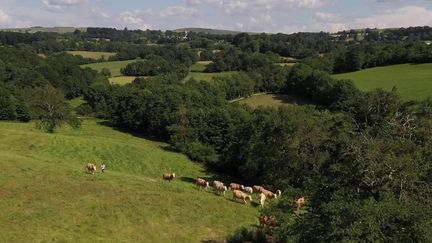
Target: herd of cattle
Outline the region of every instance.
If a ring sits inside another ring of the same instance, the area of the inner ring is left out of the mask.
[[[246,205],[248,201],[252,202],[252,194],[255,193],[260,194],[257,201],[260,206],[263,207],[266,200],[275,199],[281,196],[282,193],[281,190],[276,190],[276,192],[272,192],[266,189],[262,186],[255,185],[252,187],[245,186],[235,183],[231,183],[228,187],[232,190],[233,196],[233,200],[240,200]],[[228,188],[223,182],[215,180],[211,184],[211,186],[218,195],[223,195],[225,198],[225,193],[227,192]],[[200,189],[204,189],[207,191],[210,186],[209,182],[202,178],[198,177],[195,181],[196,186]],[[305,197],[298,197],[293,201],[298,211],[305,203]],[[164,173],[162,176],[163,180],[171,182],[176,177],[175,173]],[[86,166],[87,171],[92,174],[96,173],[97,168],[96,164],[88,163]],[[269,225],[273,224],[274,218],[264,217],[260,217],[260,223],[264,224]],[[103,162],[101,166],[102,173],[105,169],[105,165]]]
[[[266,200],[271,199],[276,199],[281,196],[282,193],[280,189],[275,192],[268,190],[261,186],[254,185],[253,187],[246,187],[242,185],[235,183],[231,183],[228,187],[232,190],[233,196],[233,200],[240,200],[246,205],[248,201],[252,202],[252,193],[259,193],[258,203],[262,208]],[[226,191],[227,192],[228,188],[223,182],[215,180],[211,184],[211,186],[216,193],[216,194],[225,196]],[[207,191],[210,186],[209,182],[202,178],[198,177],[195,181],[196,186],[200,189],[204,189]],[[297,197],[294,201],[298,211],[305,202],[305,197]],[[175,173],[165,173],[161,177],[166,181],[172,181],[175,177]]]

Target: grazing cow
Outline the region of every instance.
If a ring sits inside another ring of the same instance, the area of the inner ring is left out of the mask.
[[[263,188],[261,191],[261,193],[263,193],[266,197],[267,198],[271,199],[275,198],[275,199],[277,198],[277,194],[274,193]]]
[[[234,190],[243,190],[244,188],[244,186],[236,183],[231,183],[230,186],[231,189]]]
[[[227,188],[222,182],[218,181],[213,181],[213,187],[219,196],[221,192],[222,194],[223,192],[223,194],[225,198],[225,193],[227,190]]]
[[[251,194],[253,193],[253,188],[251,187],[244,187],[243,191],[247,192]]]
[[[89,173],[93,174],[95,173],[97,168],[95,164],[91,163],[88,163],[86,167],[86,169],[87,169]]]
[[[305,203],[305,198],[302,196],[294,200],[294,204],[296,205],[298,211]]]
[[[264,193],[260,193],[259,198],[259,203],[261,207],[263,207],[266,200],[266,197]]]
[[[253,188],[253,192],[257,193],[261,193],[264,188],[261,186],[254,185]]]
[[[171,182],[175,177],[176,176],[175,173],[164,173],[162,177],[163,179],[163,180]]]
[[[247,200],[252,201],[252,197],[249,195],[239,190],[233,190],[233,200],[237,200],[238,199],[242,200],[246,205],[247,203],[246,199]]]
[[[281,190],[277,190],[276,193],[279,198],[280,198],[281,194]]]
[[[198,189],[205,188],[206,192],[209,186],[209,182],[208,182],[201,178],[197,178],[196,181],[196,185],[200,188]]]

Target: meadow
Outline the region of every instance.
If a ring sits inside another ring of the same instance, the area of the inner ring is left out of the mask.
[[[131,81],[133,81],[138,77],[128,76],[120,76],[116,77],[113,77],[109,78],[110,83],[113,84],[123,85],[128,84],[133,82]]]
[[[406,100],[420,100],[432,96],[432,63],[426,64],[405,64],[382,67],[370,68],[356,72],[333,75],[335,78],[342,79],[351,79],[361,90],[368,91],[373,90],[377,88],[381,88],[385,90],[390,90],[394,87],[396,87],[399,94]]]
[[[258,210],[256,206],[246,205],[232,201],[229,191],[226,198],[216,195],[211,191],[199,191],[192,182],[198,176],[210,178],[220,178],[178,153],[172,152],[167,144],[148,140],[136,135],[122,132],[105,125],[101,120],[91,119],[84,121],[82,128],[76,130],[65,127],[55,134],[48,134],[36,129],[34,123],[0,122],[0,160],[2,164],[0,179],[0,242],[75,242],[79,241],[90,242],[195,242],[216,240],[220,241],[239,226],[251,226],[257,223]],[[99,171],[93,175],[86,173],[84,167],[87,162],[95,162],[99,165],[103,160],[107,165],[107,171],[103,174]],[[177,178],[171,183],[161,180],[161,174],[168,171],[176,172]]]
[[[228,77],[238,72],[236,71],[228,71],[224,72],[213,73],[195,72],[189,72],[189,73],[184,79],[185,81],[190,79],[193,78],[197,80],[209,81],[209,82],[213,80],[213,78],[218,77]]]
[[[110,57],[114,56],[117,54],[113,52],[104,52],[86,51],[68,51],[66,52],[72,55],[80,55],[85,58],[89,58],[97,60],[102,59],[102,58],[106,60]]]
[[[121,68],[127,67],[125,66],[128,64],[136,61],[138,60],[126,60],[124,61],[115,61],[103,62],[88,64],[82,65],[80,66],[84,68],[87,67],[91,68],[100,72],[103,68],[106,68],[110,70],[112,77],[117,77],[122,76],[121,71],[120,73]]]
[[[235,101],[241,104],[246,104],[254,108],[261,107],[259,106],[277,108],[284,105],[291,105],[295,103],[301,105],[310,104],[312,103],[304,99],[301,99],[297,97],[292,95],[280,94],[256,94],[252,96],[238,101]]]

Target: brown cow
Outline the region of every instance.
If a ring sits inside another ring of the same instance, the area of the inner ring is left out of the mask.
[[[252,201],[252,197],[249,195],[239,190],[233,190],[233,200],[240,199],[246,204],[247,204],[247,201],[246,200]]]
[[[198,177],[196,180],[196,185],[200,188],[198,189],[205,188],[206,192],[209,186],[209,182],[207,182],[207,181],[203,179]]]
[[[253,192],[257,193],[261,193],[264,188],[265,187],[254,185],[253,188]]]
[[[163,179],[163,180],[171,182],[175,177],[176,176],[175,173],[164,173],[162,177]]]
[[[275,198],[275,199],[277,198],[277,194],[274,193],[263,188],[262,190],[261,188],[261,193],[263,193],[266,197],[267,198],[271,199]]]
[[[294,204],[296,205],[298,211],[305,203],[305,198],[302,196],[294,200]]]
[[[89,173],[93,174],[95,173],[97,168],[95,164],[91,163],[89,163],[86,165],[86,169],[87,169]]]
[[[231,189],[234,190],[244,190],[244,186],[236,183],[231,183],[230,186]]]

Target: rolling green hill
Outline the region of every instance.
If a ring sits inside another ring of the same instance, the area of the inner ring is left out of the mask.
[[[243,32],[239,31],[227,30],[218,29],[200,28],[195,28],[191,27],[193,28],[181,28],[173,30],[175,32],[180,32],[182,33],[186,31],[191,32],[201,33],[219,35],[235,35]]]
[[[10,28],[0,29],[0,31],[18,32],[23,33],[27,33],[46,32],[65,33],[71,33],[75,31],[75,30],[79,30],[86,33],[87,29],[86,27],[30,27],[28,28]]]
[[[104,58],[104,59],[108,59],[108,58],[116,55],[116,53],[112,52],[106,52],[88,51],[68,51],[66,52],[72,55],[80,55],[85,58],[87,58],[96,59],[96,60]]]
[[[206,172],[202,166],[192,162],[182,155],[169,150],[167,144],[151,141],[107,127],[100,120],[86,120],[81,129],[76,130],[64,128],[55,134],[47,134],[36,129],[34,123],[0,122],[0,209],[0,242],[75,242],[79,241],[92,242],[196,242],[222,239],[241,225],[250,226],[257,223],[258,211],[256,207],[231,201],[229,193],[226,198],[217,196],[213,192],[198,191],[191,181],[198,176],[213,177],[211,173]],[[98,171],[94,176],[85,172],[84,165],[88,162],[96,162],[99,166],[102,161],[107,162],[108,170],[103,174]],[[161,180],[161,174],[168,171],[176,172],[178,178],[170,183]]]
[[[432,96],[432,63],[426,64],[406,64],[372,68],[356,72],[333,75],[335,78],[344,79],[352,79],[360,89],[368,91],[380,88],[387,90],[391,90],[395,86],[397,89],[399,94],[406,100],[420,100]]]

